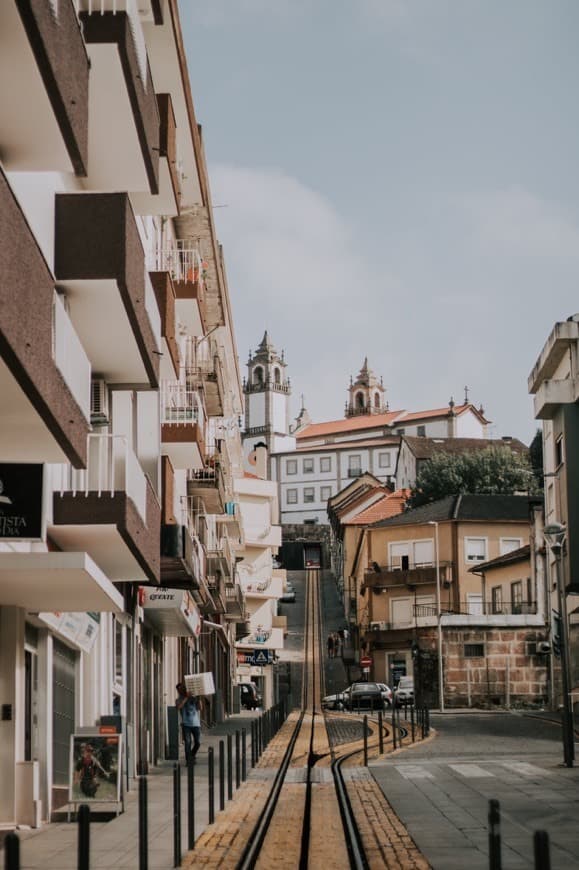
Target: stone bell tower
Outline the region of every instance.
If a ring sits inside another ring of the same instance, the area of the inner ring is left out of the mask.
[[[348,390],[349,398],[344,409],[346,418],[362,415],[381,414],[388,412],[388,406],[385,402],[385,390],[382,378],[378,379],[369,367],[367,358],[365,358],[363,365],[355,381],[351,377]]]

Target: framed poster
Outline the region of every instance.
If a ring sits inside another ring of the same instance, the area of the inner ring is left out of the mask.
[[[71,735],[69,781],[69,803],[121,802],[122,734],[75,734]]]

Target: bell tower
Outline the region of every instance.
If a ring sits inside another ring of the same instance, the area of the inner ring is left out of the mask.
[[[247,364],[247,376],[242,383],[245,399],[245,430],[243,434],[244,448],[244,455],[248,456],[257,442],[265,442],[269,454],[282,450],[295,448],[295,438],[290,437],[290,407],[291,387],[283,351],[279,355],[266,332],[255,353],[250,352]]]
[[[381,414],[388,412],[388,405],[385,401],[385,390],[382,378],[378,379],[368,365],[367,356],[355,381],[351,377],[348,390],[349,398],[344,409],[346,418],[362,415]]]

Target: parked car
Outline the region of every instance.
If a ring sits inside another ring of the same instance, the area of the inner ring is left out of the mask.
[[[262,706],[262,699],[257,690],[257,688],[254,683],[240,683],[240,701],[241,705],[244,709],[251,710],[256,709]]]
[[[391,707],[393,700],[393,694],[391,689],[387,685],[382,683],[376,684],[380,687],[382,694],[383,699],[387,707]]]
[[[345,697],[345,708],[350,711],[356,711],[364,709],[368,709],[377,711],[384,710],[385,703],[380,686],[374,682],[357,682],[352,685]]]
[[[343,710],[345,707],[345,699],[346,695],[349,691],[349,688],[338,693],[324,697],[322,700],[322,708],[333,710]]]
[[[283,593],[279,599],[280,602],[285,603],[294,603],[296,599],[295,591],[293,587],[288,588],[287,586]]]
[[[414,682],[412,676],[402,676],[395,691],[396,705],[401,706],[405,703],[414,704]]]

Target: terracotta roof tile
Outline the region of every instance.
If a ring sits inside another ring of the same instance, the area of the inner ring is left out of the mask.
[[[381,500],[375,503],[352,519],[345,524],[349,525],[365,525],[391,518],[403,512],[405,504],[410,496],[410,489],[402,489],[385,495]]]

